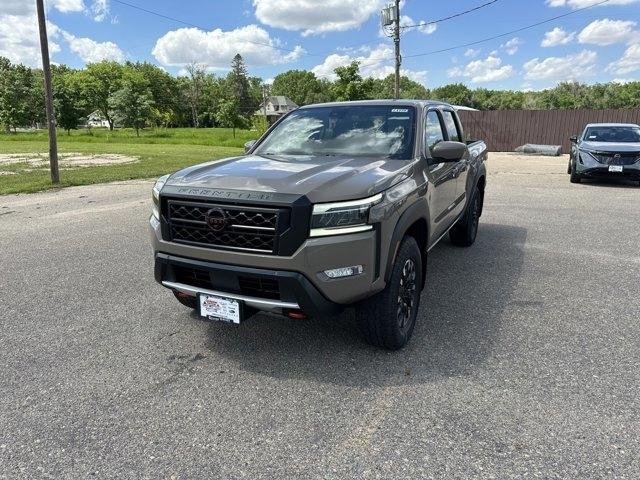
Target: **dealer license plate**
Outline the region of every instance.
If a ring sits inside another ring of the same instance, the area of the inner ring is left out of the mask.
[[[608,172],[623,172],[623,166],[615,165],[610,165],[608,170],[610,171]]]
[[[230,323],[239,324],[241,320],[241,305],[239,301],[232,299],[206,294],[199,295],[200,315],[210,320],[220,321]]]

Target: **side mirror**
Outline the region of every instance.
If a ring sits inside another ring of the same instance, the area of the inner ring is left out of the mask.
[[[460,142],[444,141],[436,144],[431,151],[432,157],[436,160],[442,162],[456,162],[463,158],[467,150],[466,144]]]
[[[578,138],[575,134],[574,136],[571,136],[570,139],[571,143],[576,143],[578,142]]]
[[[257,140],[250,140],[244,144],[244,149],[245,153],[248,153],[253,147],[256,144]]]

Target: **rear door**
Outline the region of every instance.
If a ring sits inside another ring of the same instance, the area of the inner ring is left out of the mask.
[[[454,174],[456,177],[456,187],[457,193],[454,199],[454,206],[451,211],[457,216],[464,210],[466,202],[467,183],[469,171],[469,156],[467,151],[463,157],[457,162],[452,164],[454,167]],[[448,140],[458,142],[464,143],[463,133],[457,115],[454,111],[447,109],[443,109],[442,114],[445,129]]]
[[[425,147],[429,165],[428,170],[432,187],[429,198],[435,238],[439,237],[451,224],[455,216],[452,210],[457,194],[456,162],[439,162],[433,158],[431,152],[438,143],[447,139],[440,111],[434,109],[427,111],[425,121]]]

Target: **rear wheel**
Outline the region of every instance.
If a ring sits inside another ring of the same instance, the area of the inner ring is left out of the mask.
[[[449,233],[450,239],[454,245],[462,247],[469,247],[474,243],[477,236],[479,221],[481,215],[483,203],[483,193],[477,186],[463,216],[451,229]]]
[[[181,292],[178,292],[174,290],[172,292],[178,301],[183,305],[194,310],[198,308],[197,301],[197,297],[188,295]]]
[[[407,236],[401,242],[388,284],[384,290],[376,295],[364,301],[356,307],[356,318],[360,329],[366,341],[372,345],[390,350],[398,350],[407,344],[411,337],[415,326],[420,300],[423,267],[420,249],[416,240],[412,237]]]

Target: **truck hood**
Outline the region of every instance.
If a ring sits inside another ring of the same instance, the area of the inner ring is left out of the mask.
[[[618,142],[594,142],[584,141],[579,144],[581,149],[596,151],[609,152],[636,152],[640,151],[640,143],[624,142],[616,143]]]
[[[378,158],[317,156],[278,156],[246,155],[202,164],[187,168],[177,172],[170,177],[166,184],[183,187],[212,188],[218,189],[305,195],[313,203],[330,202],[363,198],[376,194],[394,185],[406,177],[413,164],[413,160],[382,159]]]

